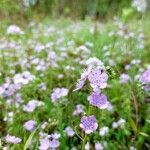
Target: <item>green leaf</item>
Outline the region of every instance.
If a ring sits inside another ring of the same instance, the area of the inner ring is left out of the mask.
[[[133,119],[129,119],[129,122],[135,134],[137,134],[137,127]]]
[[[150,120],[146,119],[146,122],[150,124]]]
[[[149,135],[143,132],[140,132],[139,134],[146,137],[149,137]]]

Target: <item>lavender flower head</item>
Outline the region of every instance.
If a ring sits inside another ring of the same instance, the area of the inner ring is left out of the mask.
[[[7,34],[12,34],[10,35],[17,34],[21,35],[25,33],[16,25],[10,25],[7,29]]]
[[[150,69],[148,69],[141,75],[140,80],[140,82],[143,84],[150,84]]]
[[[95,69],[89,70],[85,70],[81,75],[81,77],[76,86],[76,89],[74,91],[78,90],[83,88],[84,85],[86,80],[88,79],[90,83],[90,84],[94,91],[99,91],[99,90],[107,87],[107,84],[108,76],[105,71],[99,68],[97,68]]]
[[[24,128],[29,131],[33,131],[35,127],[36,123],[34,120],[30,120],[26,122],[25,121]]]
[[[84,130],[86,134],[89,134],[95,131],[96,131],[97,127],[98,129],[98,123],[97,125],[96,119],[94,115],[90,115],[92,116],[83,116],[81,119],[80,127]]]
[[[53,103],[55,102],[60,98],[68,95],[69,90],[65,88],[54,88],[52,94],[51,95],[51,99]]]
[[[13,144],[17,144],[21,142],[22,140],[20,138],[7,134],[7,136],[5,138],[6,142]]]
[[[71,127],[69,126],[65,128],[65,133],[68,135],[66,136],[72,137],[76,134],[75,133]]]
[[[96,142],[95,145],[95,150],[103,150],[104,149],[101,143],[100,142]]]
[[[25,106],[24,104],[23,110],[26,112],[33,112],[36,108],[44,105],[44,103],[40,101],[34,100],[30,100]]]
[[[122,118],[120,118],[117,122],[113,122],[112,126],[113,128],[117,128],[125,124],[126,121]]]
[[[86,62],[87,68],[81,75],[81,77],[77,83],[76,85],[76,89],[74,91],[82,89],[84,85],[86,80],[88,79],[90,83],[90,84],[94,91],[99,91],[101,89],[106,88],[107,84],[108,76],[105,71],[105,68],[102,62],[98,59],[94,57],[95,58],[91,58]]]
[[[50,146],[50,143],[48,138],[43,138],[45,139],[40,139],[40,143],[39,150],[48,150]]]
[[[78,115],[84,112],[84,106],[82,104],[78,104],[77,106],[76,104],[76,107],[73,113],[73,115]]]
[[[31,72],[26,71],[25,72],[16,74],[15,75],[13,78],[13,80],[15,84],[24,85],[29,83],[29,82],[34,80],[35,78],[35,76],[30,73]]]
[[[49,135],[47,137],[40,139],[40,143],[39,150],[49,150],[50,149],[55,150],[59,147],[60,143],[59,141],[60,135],[61,134],[55,134],[57,133]]]
[[[130,80],[130,76],[127,74],[124,73],[120,75],[120,82],[122,83],[126,83]]]
[[[76,89],[74,91],[82,89],[88,77],[89,71],[90,70],[84,70],[82,74],[81,73],[81,77],[78,81],[76,85]]]
[[[105,68],[103,62],[99,60],[99,59],[95,57],[93,57],[89,58],[86,62],[86,66],[87,65],[89,69],[98,68],[102,69],[103,70]]]
[[[139,79],[142,84],[143,84],[145,91],[150,91],[150,69],[148,69],[141,75],[140,79]]]
[[[94,106],[98,107],[100,109],[104,109],[108,108],[109,104],[108,100],[107,102],[107,97],[104,95],[98,92],[93,92],[88,98],[89,103]]]
[[[104,72],[105,71],[98,68],[97,68],[95,69],[94,69],[90,72],[88,76],[88,80],[90,81],[90,84],[94,91],[96,91],[100,89],[106,88],[107,86],[108,75]]]
[[[52,134],[48,136],[50,143],[50,149],[57,149],[58,148],[60,144],[59,140],[60,136],[60,134],[55,133],[53,134]]]
[[[109,128],[107,126],[103,126],[105,127],[100,128],[99,135],[103,137],[104,136],[109,132]]]

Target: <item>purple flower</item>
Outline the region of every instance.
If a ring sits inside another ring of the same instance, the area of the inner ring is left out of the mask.
[[[139,80],[140,80],[140,81],[143,85],[145,91],[150,91],[150,68],[146,70],[141,76]]]
[[[113,128],[117,128],[125,124],[126,121],[124,119],[120,118],[117,122],[113,122],[112,125]]]
[[[34,120],[30,120],[26,122],[25,121],[24,128],[29,131],[33,131],[35,127],[36,123]]]
[[[92,116],[83,116],[81,119],[80,127],[84,130],[86,134],[89,134],[95,131],[96,131],[96,130],[98,126],[97,121],[96,123],[96,119],[94,115],[90,115]]]
[[[86,66],[87,65],[89,69],[92,69],[96,67],[97,68],[104,69],[105,68],[103,62],[99,60],[99,59],[95,57],[93,57],[89,58],[86,62]]]
[[[79,80],[76,85],[76,89],[74,91],[82,89],[85,83],[86,79],[86,78],[82,79],[79,79]]]
[[[100,128],[99,134],[100,136],[104,136],[109,132],[109,128],[107,126],[103,126],[105,127]]]
[[[12,34],[10,35],[16,34],[21,35],[25,33],[16,25],[10,25],[7,29],[7,34]]]
[[[13,144],[17,144],[21,142],[22,140],[20,138],[7,134],[7,136],[5,138],[6,142]]]
[[[77,105],[76,106],[76,107],[73,113],[73,115],[78,115],[84,112],[84,106],[80,104],[79,104]]]
[[[23,84],[28,84],[29,82],[34,80],[35,78],[36,77],[29,72],[27,71],[24,72],[19,74],[15,74],[15,76],[13,78],[14,83],[16,84],[25,85]]]
[[[61,134],[55,134],[57,133],[49,135],[45,138],[44,139],[40,139],[40,143],[39,150],[46,150],[50,149],[55,150],[59,147],[60,143],[59,141],[60,135]]]
[[[40,101],[34,100],[30,100],[25,106],[24,104],[23,110],[26,112],[32,112],[38,107],[44,105],[44,103]]]
[[[148,69],[141,75],[140,80],[140,82],[143,84],[149,84],[150,82],[150,69]]]
[[[48,136],[50,143],[50,148],[53,149],[57,149],[58,148],[60,144],[59,140],[60,136],[60,134],[54,133],[55,134],[48,135]]]
[[[48,146],[52,149],[57,149],[59,147],[60,143],[58,139],[51,139],[50,142],[50,146]]]
[[[88,80],[90,81],[90,84],[93,89],[97,91],[97,90],[101,89],[106,88],[107,84],[108,76],[104,71],[104,70],[97,68],[95,69],[94,69],[90,72],[88,76]]]
[[[65,128],[65,130],[66,134],[70,137],[73,137],[75,133],[71,127],[69,126]]]
[[[145,85],[144,88],[145,91],[150,91],[150,85]]]
[[[127,74],[123,73],[122,75],[121,73],[120,80],[121,83],[126,83],[130,80],[130,76]]]
[[[103,150],[103,147],[101,143],[100,142],[96,142],[95,145],[95,150]]]
[[[107,97],[104,95],[98,92],[93,92],[88,98],[90,104],[97,107],[101,109],[105,109],[109,106],[109,102],[107,101]]]
[[[52,102],[55,102],[60,98],[68,95],[69,90],[65,88],[56,88],[54,89],[53,90],[53,91],[51,95],[51,98]]]
[[[46,139],[40,139],[40,143],[39,150],[48,150],[50,146],[50,143],[48,138],[44,138]]]
[[[76,89],[74,91],[82,89],[88,77],[89,71],[90,70],[84,70],[82,74],[81,73],[81,78],[79,80],[76,85]]]

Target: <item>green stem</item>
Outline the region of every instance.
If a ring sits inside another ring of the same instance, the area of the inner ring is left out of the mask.
[[[85,146],[86,140],[87,135],[85,134],[82,144],[82,150],[85,150]]]

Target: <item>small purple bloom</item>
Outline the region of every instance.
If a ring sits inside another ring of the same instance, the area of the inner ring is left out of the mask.
[[[109,132],[109,128],[107,126],[103,126],[105,127],[100,128],[99,135],[103,137],[104,136]]]
[[[48,135],[46,138],[42,139],[40,139],[40,143],[39,150],[49,150],[50,149],[55,150],[59,147],[60,143],[59,140],[60,136],[61,135],[56,133],[54,134]]]
[[[124,73],[120,75],[120,82],[122,83],[126,83],[130,80],[130,76],[127,74]]]
[[[144,88],[144,90],[148,92],[149,90],[150,92],[150,85],[145,85]]]
[[[65,128],[65,130],[66,134],[70,137],[73,137],[75,133],[71,127],[69,126]]]
[[[86,134],[89,134],[95,131],[96,131],[96,130],[98,126],[97,121],[96,123],[96,119],[94,115],[90,115],[92,116],[83,116],[81,119],[80,127],[84,130]]]
[[[84,70],[82,74],[81,73],[81,78],[79,80],[76,85],[76,89],[74,91],[82,89],[87,79],[89,72],[89,70]]]
[[[98,92],[93,92],[88,98],[90,104],[97,107],[101,109],[105,109],[109,106],[109,102],[107,101],[107,97],[104,95]]]
[[[76,107],[73,113],[73,115],[78,115],[84,112],[84,106],[80,104],[79,104],[77,105],[76,106]]]
[[[150,82],[150,69],[148,69],[141,75],[140,80],[140,82],[143,84],[149,84]]]
[[[44,138],[46,139],[40,139],[40,143],[39,150],[48,150],[50,146],[50,143],[48,138]]]
[[[26,122],[25,121],[24,128],[29,131],[33,131],[35,127],[36,123],[34,120],[30,120]]]
[[[53,149],[57,149],[58,148],[60,144],[59,140],[60,136],[60,134],[54,133],[55,134],[48,135],[48,136],[50,143],[50,148]]]
[[[54,104],[56,101],[58,101],[59,98],[64,97],[68,95],[69,90],[65,88],[54,88],[52,94],[51,95],[51,99]]]
[[[40,101],[34,100],[30,100],[25,106],[24,104],[23,110],[26,112],[32,112],[38,107],[44,105],[44,103]]]
[[[108,76],[104,71],[104,70],[97,68],[95,69],[94,69],[90,72],[88,76],[88,80],[90,81],[90,84],[93,89],[97,91],[97,90],[101,89],[106,88],[107,84]]]
[[[150,90],[150,69],[148,69],[141,75],[140,79],[139,79],[143,86],[144,90],[149,92]]]
[[[17,144],[21,142],[22,140],[20,138],[7,134],[7,136],[5,138],[6,142],[13,144]]]
[[[50,146],[48,146],[52,149],[57,149],[59,147],[60,143],[58,139],[51,139],[50,142]]]
[[[103,147],[101,143],[100,142],[96,142],[95,145],[95,150],[103,150]]]

